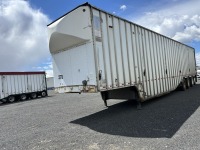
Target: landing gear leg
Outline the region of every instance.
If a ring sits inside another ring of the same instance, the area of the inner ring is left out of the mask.
[[[104,104],[107,108],[108,107],[107,104],[107,93],[105,92],[101,92],[101,96],[104,102]]]
[[[107,104],[107,100],[104,100],[104,104],[107,108],[108,107]]]

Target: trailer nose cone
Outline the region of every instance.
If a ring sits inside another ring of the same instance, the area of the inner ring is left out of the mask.
[[[87,6],[83,6],[66,14],[57,20],[52,23],[48,25],[49,43],[49,48],[51,53],[55,53],[72,48],[73,47],[84,44],[92,39],[92,25],[90,17],[90,8]],[[85,10],[85,12],[82,11]]]
[[[83,39],[75,36],[61,33],[57,32],[54,32],[51,36],[50,38],[49,45],[50,52],[53,53],[58,52],[56,51],[67,49],[76,45],[79,44],[86,43],[84,42],[88,41],[87,39]]]

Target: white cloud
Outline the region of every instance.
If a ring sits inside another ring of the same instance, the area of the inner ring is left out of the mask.
[[[145,15],[141,17],[134,21],[135,22],[153,30],[160,33],[170,37],[181,42],[187,42],[196,41],[200,41],[200,11],[199,7],[200,5],[200,1],[198,0],[189,0],[191,1],[187,1],[180,3],[174,4],[166,8],[162,8],[159,10],[145,13]]]
[[[174,4],[173,2],[171,6],[170,6],[158,9],[157,11],[147,12],[141,17],[133,21],[141,25],[151,29],[157,32],[165,35],[169,37],[184,43],[200,42],[200,11],[199,7],[200,5],[200,1],[198,0],[191,0],[189,1],[183,1],[182,3],[178,3]],[[200,66],[200,52],[196,52],[196,61],[198,66]],[[196,51],[200,51],[197,48]]]
[[[42,64],[39,65],[41,66],[32,67],[32,69],[40,71],[44,71],[44,69],[47,75],[47,77],[53,77],[53,67],[51,59],[48,60],[48,61]]]
[[[53,77],[53,70],[45,70],[46,74],[46,77]]]
[[[48,17],[39,10],[32,9],[28,1],[20,0],[9,1],[5,0],[1,5],[0,14],[0,21],[1,19],[0,28],[0,71],[22,71],[41,70],[33,67],[49,60],[50,54],[48,48],[48,39],[46,26],[50,21]]]
[[[125,11],[127,8],[127,6],[125,5],[121,5],[120,8],[121,10]]]

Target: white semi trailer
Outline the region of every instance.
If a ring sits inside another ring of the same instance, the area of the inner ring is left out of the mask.
[[[37,96],[41,96],[43,97],[47,96],[47,91],[46,76],[45,72],[0,72],[0,101],[5,102],[11,102],[9,103],[16,101],[17,99],[26,100],[27,98],[31,98],[32,99],[37,98]]]
[[[85,3],[72,10],[48,25],[49,39],[49,48],[52,55],[53,61],[54,82],[56,91],[60,93],[65,92],[100,92],[105,103],[107,105],[106,99],[136,99],[140,102],[168,93],[181,86],[183,90],[195,84],[196,80],[196,71],[195,50],[191,47],[148,29],[124,19],[97,8],[87,3]]]

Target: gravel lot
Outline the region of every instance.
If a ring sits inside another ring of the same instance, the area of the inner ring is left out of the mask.
[[[109,109],[105,107],[101,99],[100,94],[56,94],[50,90],[49,97],[3,105],[4,104],[0,104],[0,149],[12,150],[15,149],[25,150],[62,149],[67,149],[71,150],[76,149],[87,149],[91,150],[106,149],[115,150],[128,149],[126,150],[135,149],[200,149],[200,83],[189,89],[184,92],[180,91],[176,91],[162,97],[143,103],[143,110],[136,110],[136,103],[130,101],[114,100],[108,100]]]

